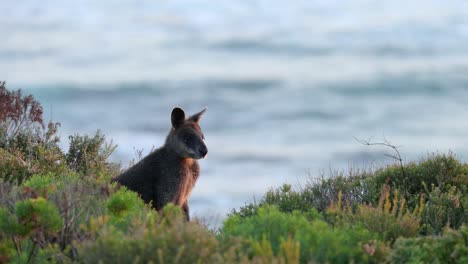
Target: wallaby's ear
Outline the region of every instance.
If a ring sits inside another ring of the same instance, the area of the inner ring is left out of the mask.
[[[172,110],[171,117],[172,126],[175,128],[176,128],[182,124],[185,120],[185,113],[181,108],[177,107]]]
[[[198,123],[200,120],[202,115],[206,112],[207,108],[206,106],[203,110],[198,113],[195,114],[189,117],[188,120],[194,121],[194,122]]]

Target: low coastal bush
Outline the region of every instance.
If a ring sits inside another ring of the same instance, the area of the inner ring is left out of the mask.
[[[87,135],[74,135],[69,137],[70,141],[69,151],[65,155],[66,162],[70,169],[83,175],[109,180],[111,176],[116,174],[119,170],[119,165],[111,163],[107,161],[108,157],[113,153],[117,146],[112,144],[112,142],[107,143],[103,134],[98,130],[94,136],[90,137]]]
[[[351,170],[348,174],[340,173],[334,177],[315,179],[298,190],[287,184],[268,191],[258,203],[250,203],[230,213],[218,231],[211,230],[197,221],[186,222],[180,209],[170,204],[158,213],[143,202],[137,194],[111,182],[111,178],[120,172],[120,166],[107,160],[115,148],[99,131],[94,135],[74,135],[70,137],[70,146],[67,153],[59,148],[58,123],[44,123],[40,104],[31,96],[23,96],[21,91],[8,91],[2,81],[0,85],[0,192],[0,263],[229,263],[468,263],[468,229],[466,225],[468,214],[468,164],[460,162],[453,153],[429,155],[421,161],[387,166],[370,171]]]
[[[13,181],[21,182],[23,181],[32,175],[32,173],[29,168],[27,164],[17,155],[2,148],[0,148],[0,181],[7,182],[15,182]]]
[[[110,223],[110,217],[101,217],[91,222],[88,229],[90,238],[77,244],[78,258],[85,263],[146,263],[150,262],[159,263],[223,263],[223,256],[219,251],[219,243],[214,234],[200,225],[195,223],[185,222],[180,208],[169,205],[164,208],[162,217],[153,211],[148,211],[146,215],[134,216],[126,231],[116,228]]]
[[[284,212],[291,212],[295,210],[307,212],[313,207],[321,213],[326,212],[330,205],[336,202],[339,196],[343,203],[354,211],[365,205],[378,205],[382,195],[382,187],[387,186],[396,192],[389,193],[389,200],[395,199],[394,194],[398,193],[405,202],[405,208],[410,212],[417,210],[421,224],[420,234],[440,234],[445,226],[457,229],[466,222],[468,215],[468,165],[460,162],[452,152],[447,154],[433,154],[418,163],[411,163],[402,167],[398,165],[392,165],[370,172],[351,171],[349,175],[339,175],[335,177],[317,180],[306,185],[299,190],[295,190],[289,185],[284,185],[279,188],[268,191],[258,203],[251,203],[231,211],[230,216],[236,215],[246,217],[256,214],[258,208],[268,205],[274,205]],[[407,179],[403,179],[405,174]]]
[[[451,229],[445,229],[442,236],[426,236],[414,238],[401,238],[396,241],[390,258],[392,263],[468,263],[468,227],[464,226],[458,231]]]
[[[390,200],[390,186],[384,185],[382,189],[382,193],[378,203],[375,207],[371,205],[361,204],[354,210],[350,207],[342,205],[341,195],[339,194],[337,203],[332,203],[327,210],[325,215],[329,222],[335,225],[346,225],[350,224],[355,225],[361,225],[379,237],[383,241],[393,243],[398,237],[414,237],[420,232],[420,216],[423,209],[423,204],[421,199],[421,207],[416,207],[413,211],[409,211],[406,207],[406,199],[400,198],[397,190],[394,191],[393,200]]]
[[[439,234],[446,227],[457,229],[459,229],[464,223],[465,225],[468,218],[468,195],[466,182],[462,185],[452,186],[445,186],[445,192],[440,188],[433,185],[427,196],[427,200],[422,216],[423,230],[422,228],[423,234]]]
[[[251,249],[254,254],[262,254],[255,250],[259,248],[271,250],[274,256],[281,256],[282,250],[286,244],[293,244],[295,250],[289,253],[299,253],[299,258],[301,263],[314,262],[323,263],[327,262],[334,263],[347,263],[351,262],[362,263],[377,262],[381,256],[374,252],[370,253],[365,250],[365,244],[374,243],[376,236],[360,225],[342,225],[333,227],[319,218],[311,219],[307,217],[298,211],[294,211],[291,213],[286,213],[279,211],[276,207],[266,206],[259,209],[256,214],[248,217],[232,216],[225,221],[223,226],[222,233],[225,236],[238,236],[249,239],[245,250]],[[293,254],[294,258],[298,257]]]
[[[82,176],[108,179],[119,172],[119,165],[107,162],[107,159],[117,147],[105,141],[105,136],[98,131],[91,137],[87,135],[78,135],[70,136],[69,149],[65,154],[59,147],[58,129],[61,123],[50,122],[46,124],[43,118],[43,109],[39,102],[31,95],[23,95],[20,90],[14,91],[7,90],[4,82],[0,82],[0,181],[21,183],[35,174],[41,174],[54,173],[58,175],[76,172]]]
[[[13,211],[3,208],[0,209],[0,224],[1,242],[3,250],[7,250],[11,253],[1,257],[6,260],[13,260],[24,263],[36,260],[44,255],[38,253],[47,246],[50,241],[55,239],[62,227],[63,223],[57,207],[52,203],[41,197],[39,197],[15,202]]]

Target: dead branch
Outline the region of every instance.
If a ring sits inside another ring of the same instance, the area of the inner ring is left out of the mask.
[[[390,148],[396,153],[394,154],[383,154],[386,156],[398,161],[401,170],[404,178],[404,188],[405,188],[404,192],[406,196],[408,195],[407,190],[407,186],[406,182],[408,177],[407,173],[404,167],[403,160],[400,153],[398,149],[398,148],[402,146],[397,146],[392,144],[385,138],[384,137],[382,142],[372,142],[369,140],[364,140],[353,137],[356,141],[363,145],[368,146],[382,146]]]

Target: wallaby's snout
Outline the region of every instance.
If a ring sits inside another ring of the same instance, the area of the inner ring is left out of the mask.
[[[199,154],[201,158],[207,157],[206,156],[208,152],[208,150],[205,144],[204,144],[202,145],[198,148],[198,150]]]

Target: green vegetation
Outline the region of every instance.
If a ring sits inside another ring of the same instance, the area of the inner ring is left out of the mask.
[[[60,124],[50,122],[46,125],[42,118],[42,106],[31,96],[23,96],[20,91],[10,92],[0,83],[0,194],[0,263],[222,263],[468,263],[468,229],[465,225],[468,214],[468,164],[461,163],[453,153],[430,155],[418,162],[391,165],[372,171],[353,171],[330,178],[323,178],[310,183],[297,190],[288,185],[271,190],[257,203],[251,203],[231,212],[219,230],[213,231],[196,221],[186,222],[180,209],[171,205],[166,206],[162,212],[155,212],[134,193],[109,181],[120,172],[119,166],[106,161],[116,146],[106,143],[105,136],[98,132],[94,136],[76,135],[70,137],[70,148],[66,153],[58,147],[59,139],[56,135]]]

